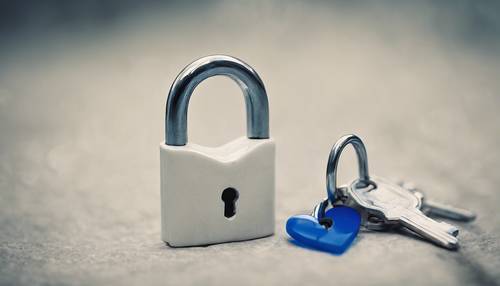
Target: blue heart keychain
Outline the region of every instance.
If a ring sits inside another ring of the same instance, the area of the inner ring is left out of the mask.
[[[342,190],[336,186],[337,167],[340,156],[345,145],[341,139],[331,148],[327,164],[326,179],[327,184],[326,188],[328,197],[317,205],[314,210],[312,215],[298,215],[290,217],[286,224],[286,230],[288,234],[298,242],[317,249],[334,253],[340,254],[346,251],[352,243],[357,235],[361,224],[361,215],[354,209],[344,205],[344,198],[341,194]],[[355,148],[358,156],[358,167],[361,181],[367,181],[369,177],[368,174],[366,152],[364,148]],[[347,142],[353,144],[357,147],[358,142]],[[328,205],[332,207],[327,210]]]
[[[335,206],[324,213],[323,217],[319,219],[309,215],[298,215],[290,217],[286,224],[286,231],[290,236],[300,243],[317,249],[337,254],[341,254],[347,250],[357,235],[360,227],[361,217],[357,211],[347,206]]]

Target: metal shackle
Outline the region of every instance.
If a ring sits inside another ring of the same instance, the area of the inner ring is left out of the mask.
[[[341,154],[343,150],[347,145],[352,144],[356,152],[358,160],[359,182],[369,184],[371,183],[369,176],[368,169],[367,153],[365,147],[363,143],[359,137],[351,134],[352,135],[346,135],[342,137],[335,143],[330,152],[328,161],[327,165],[326,180],[328,199],[332,205],[336,201],[337,181],[337,169]]]
[[[165,141],[166,145],[182,146],[187,144],[187,115],[189,100],[194,90],[200,82],[210,77],[218,75],[226,76],[234,80],[239,86],[243,92],[245,100],[247,119],[247,137],[251,139],[269,139],[269,111],[267,94],[263,82],[255,71],[248,65],[242,61],[236,58],[224,55],[212,55],[197,60],[185,67],[177,77],[170,88],[166,105],[165,130]]]

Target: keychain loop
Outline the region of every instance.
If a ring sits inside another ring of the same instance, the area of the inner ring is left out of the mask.
[[[329,200],[330,199],[326,198],[316,205],[311,214],[311,216],[312,216],[318,219],[318,220],[324,217],[327,209],[329,205]]]
[[[336,194],[338,189],[337,184],[337,169],[341,154],[344,148],[349,144],[353,145],[357,155],[358,161],[358,168],[359,176],[358,183],[365,185],[373,184],[370,179],[368,169],[367,153],[364,144],[358,136],[352,134],[350,135],[346,135],[340,138],[331,149],[327,165],[326,180],[328,199],[329,202],[333,205],[336,201],[338,199]]]

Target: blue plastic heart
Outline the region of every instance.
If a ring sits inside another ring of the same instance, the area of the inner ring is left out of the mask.
[[[330,209],[325,213],[325,217],[333,219],[333,225],[329,228],[320,224],[316,218],[308,215],[297,215],[289,218],[286,224],[286,231],[290,236],[300,243],[321,250],[331,252],[337,254],[341,254],[347,250],[357,235],[360,227],[361,218],[358,212],[350,207],[342,206],[337,206]]]

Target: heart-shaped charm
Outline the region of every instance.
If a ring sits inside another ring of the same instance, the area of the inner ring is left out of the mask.
[[[346,251],[351,244],[358,233],[361,221],[361,217],[357,211],[349,207],[343,206],[336,206],[328,210],[320,223],[315,217],[307,215],[297,215],[289,218],[286,225],[286,230],[289,235],[297,241],[305,245],[321,250],[331,252],[336,254],[340,254]]]

